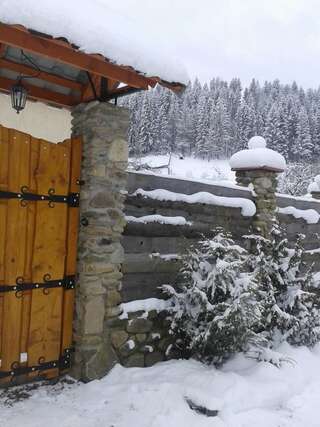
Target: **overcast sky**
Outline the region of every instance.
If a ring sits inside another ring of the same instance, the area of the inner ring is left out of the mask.
[[[98,0],[111,6],[113,9],[126,15],[134,24],[145,27],[145,34],[149,34],[150,38],[162,38],[167,50],[185,64],[191,77],[196,75],[204,81],[217,76],[227,80],[239,76],[245,85],[254,77],[261,81],[278,78],[285,83],[295,81],[305,87],[318,87],[320,83],[320,0],[139,0]]]

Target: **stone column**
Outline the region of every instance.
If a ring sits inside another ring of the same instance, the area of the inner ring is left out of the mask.
[[[319,200],[320,200],[320,175],[316,175],[318,176],[315,176],[311,183],[309,184],[308,188],[308,192],[311,193],[312,198]]]
[[[81,104],[73,109],[72,132],[73,136],[83,136],[83,146],[82,179],[84,183],[81,189],[80,215],[81,221],[79,236],[78,261],[79,279],[76,292],[76,309],[74,329],[75,348],[74,377],[87,381],[102,377],[118,361],[110,343],[110,332],[108,326],[108,319],[117,317],[119,313],[121,278],[121,264],[125,256],[120,241],[125,224],[123,211],[126,185],[126,171],[128,156],[126,137],[130,115],[126,109],[113,106],[109,103],[95,101],[87,104]]]
[[[249,140],[247,149],[234,154],[230,160],[231,169],[236,172],[236,180],[238,185],[251,188],[253,192],[256,209],[256,213],[252,221],[253,231],[265,237],[269,237],[271,229],[276,221],[276,211],[277,207],[276,202],[277,174],[284,171],[286,166],[286,162],[282,155],[272,150],[266,148],[266,141],[261,136],[255,136]]]
[[[272,228],[276,221],[276,212],[277,206],[276,202],[277,176],[277,172],[263,168],[264,169],[242,170],[236,170],[236,180],[238,185],[247,186],[251,186],[254,194],[254,200],[256,207],[256,213],[253,218],[252,223],[253,231],[265,237],[268,237]]]

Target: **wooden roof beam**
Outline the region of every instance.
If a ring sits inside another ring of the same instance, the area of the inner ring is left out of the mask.
[[[45,89],[23,82],[23,86],[27,89],[28,93],[28,98],[41,101],[48,102],[57,106],[62,107],[70,107],[78,104],[78,100],[71,96],[62,94]],[[17,81],[4,77],[0,77],[0,91],[6,92],[10,92],[12,87]]]
[[[0,59],[3,55],[4,56],[6,50],[6,46],[2,43],[0,43]]]
[[[36,76],[36,78],[47,81],[54,84],[81,92],[83,87],[81,83],[65,78],[60,77],[54,74],[42,71],[37,76],[37,70],[31,67],[24,64],[20,64],[6,59],[0,59],[0,68],[8,69],[9,70],[29,76]]]
[[[30,33],[6,24],[0,23],[0,43],[4,43],[33,53],[42,56],[61,62],[73,67],[114,80],[123,82],[129,86],[141,89],[147,89],[149,86],[154,87],[156,83],[155,79],[149,78],[139,74],[133,70],[128,69],[111,63],[106,61],[103,57],[99,58],[95,55],[87,54],[64,45],[55,43],[53,40],[30,34]]]

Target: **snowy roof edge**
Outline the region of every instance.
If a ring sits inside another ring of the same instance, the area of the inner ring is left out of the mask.
[[[185,82],[174,81],[170,81],[155,75],[148,75],[147,71],[142,71],[135,68],[129,64],[123,64],[98,52],[94,53],[87,52],[75,43],[63,35],[56,37],[50,34],[38,30],[34,28],[28,28],[24,25],[17,23],[13,23],[7,22],[0,17],[0,45],[6,45],[6,40],[3,34],[7,28],[9,28],[20,31],[26,34],[50,41],[58,45],[68,47],[74,51],[85,55],[92,58],[96,58],[99,56],[105,60],[106,62],[115,66],[122,70],[125,70],[133,72],[140,78],[145,79],[145,88],[154,87],[157,83],[175,92],[180,92],[184,90],[186,86]],[[25,46],[25,50],[29,49]]]

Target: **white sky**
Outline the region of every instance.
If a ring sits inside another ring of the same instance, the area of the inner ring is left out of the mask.
[[[298,84],[307,87],[318,87],[320,83],[320,0],[151,0],[97,0],[107,5],[115,11],[121,12],[136,25],[143,26],[152,39],[161,37],[168,51],[182,62],[184,62],[191,77],[198,75],[202,81],[218,76],[227,80],[239,76],[245,85],[254,77],[262,81],[278,78],[284,83],[296,80]]]

